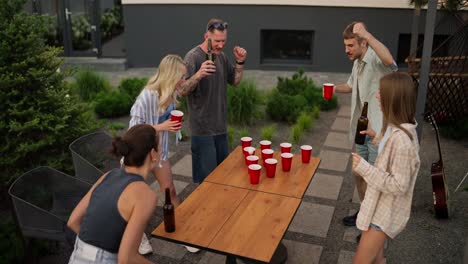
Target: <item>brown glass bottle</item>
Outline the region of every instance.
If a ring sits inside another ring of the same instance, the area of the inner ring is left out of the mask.
[[[173,204],[171,203],[170,190],[171,189],[167,188],[165,190],[165,203],[163,207],[163,214],[165,231],[169,233],[170,233],[175,231],[175,212]]]
[[[213,52],[212,54],[212,42],[210,38],[208,40],[207,51],[206,56],[206,60],[211,60],[213,63],[215,59]]]
[[[360,134],[360,130],[361,131],[367,130],[368,124],[367,111],[368,113],[368,102],[364,102],[364,106],[362,112],[362,113],[358,120],[355,138],[355,143],[361,145],[365,143],[366,134]]]

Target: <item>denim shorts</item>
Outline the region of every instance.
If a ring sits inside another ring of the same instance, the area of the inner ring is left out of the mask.
[[[96,263],[111,264],[118,263],[118,253],[112,253],[84,242],[78,238],[77,235],[74,247],[74,251],[73,251],[68,264],[87,264]]]
[[[379,227],[379,226],[372,223],[371,222],[370,227],[371,227],[378,231],[382,231],[381,227]]]
[[[378,147],[373,144],[372,143],[369,136],[366,135],[365,143],[362,145],[356,144],[356,153],[358,154],[367,161],[368,161],[369,164],[373,165],[376,159],[378,152]]]

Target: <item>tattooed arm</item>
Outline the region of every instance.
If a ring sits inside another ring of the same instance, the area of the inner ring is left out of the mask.
[[[235,67],[234,80],[233,85],[236,86],[241,82],[243,75],[243,65],[236,64]]]
[[[209,76],[215,73],[216,69],[215,65],[212,61],[206,60],[208,61],[203,62],[199,70],[183,83],[178,90],[178,94],[180,98],[189,94],[196,89],[200,80],[207,76]]]

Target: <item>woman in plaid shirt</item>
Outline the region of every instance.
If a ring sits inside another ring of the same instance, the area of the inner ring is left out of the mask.
[[[377,95],[383,115],[383,125],[380,134],[376,137],[376,132],[370,129],[359,133],[369,135],[373,140],[374,144],[378,145],[378,156],[375,165],[371,165],[355,153],[352,153],[353,159],[353,170],[367,182],[367,187],[364,199],[361,205],[356,224],[357,228],[364,231],[352,263],[384,263],[384,243],[387,237],[393,238],[403,230],[407,223],[410,215],[413,192],[420,165],[419,153],[419,145],[416,130],[415,116],[417,92],[411,77],[407,73],[395,72],[381,78],[379,91]]]

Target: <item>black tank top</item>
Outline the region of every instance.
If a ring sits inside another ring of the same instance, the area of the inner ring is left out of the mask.
[[[118,208],[118,199],[125,188],[131,183],[137,181],[145,181],[141,175],[127,173],[122,169],[112,169],[105,178],[94,190],[91,195],[88,207],[82,223],[80,227],[79,238],[83,241],[87,243],[113,253],[118,253],[119,248],[123,234],[125,230],[127,223],[120,214]]]

